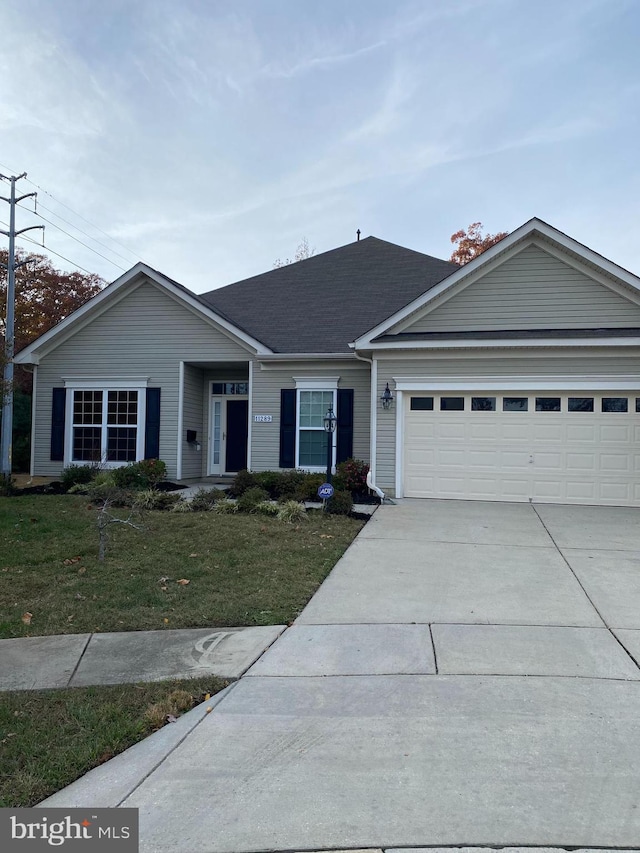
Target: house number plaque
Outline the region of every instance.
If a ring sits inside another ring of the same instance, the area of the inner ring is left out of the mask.
[[[254,422],[259,423],[271,423],[273,420],[273,416],[269,414],[255,414],[254,417]]]

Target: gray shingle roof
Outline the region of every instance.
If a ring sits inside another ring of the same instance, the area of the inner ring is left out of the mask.
[[[200,301],[276,352],[349,352],[348,344],[453,273],[457,265],[372,237],[347,245],[198,296]]]

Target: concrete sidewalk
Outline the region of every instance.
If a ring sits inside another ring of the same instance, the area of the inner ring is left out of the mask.
[[[166,630],[63,635],[0,640],[0,690],[31,690],[153,681],[211,675],[234,679],[239,678],[287,626],[263,626],[246,628]]]
[[[141,850],[213,853],[354,849],[401,850],[445,846],[638,848],[640,844],[640,620],[640,510],[429,501],[406,501],[379,509],[297,620],[240,679],[218,696],[211,714],[199,707],[175,723],[47,800],[50,806],[128,806],[140,809]]]

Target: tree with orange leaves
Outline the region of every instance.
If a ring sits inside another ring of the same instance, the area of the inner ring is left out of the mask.
[[[508,232],[499,232],[495,234],[482,234],[482,222],[474,222],[468,226],[467,230],[460,230],[451,235],[451,242],[457,245],[450,258],[451,261],[461,265],[467,264],[481,254],[507,236]]]

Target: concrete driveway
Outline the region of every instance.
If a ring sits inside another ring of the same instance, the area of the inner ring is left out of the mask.
[[[201,712],[184,738],[135,777],[126,754],[119,758],[122,774],[101,768],[46,803],[52,805],[120,805],[140,808],[142,851],[289,851],[359,848],[394,850],[452,845],[640,848],[640,618],[640,510],[565,506],[406,500],[376,513],[299,618],[207,715]]]

